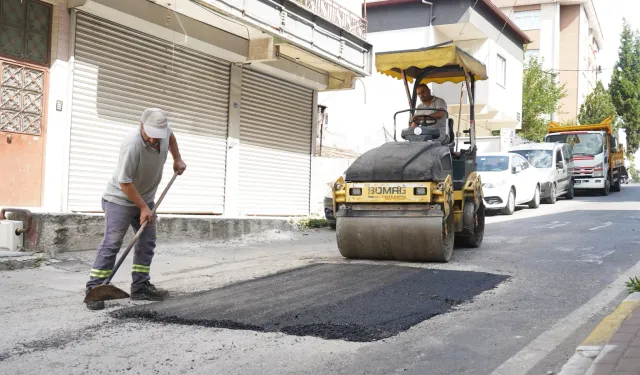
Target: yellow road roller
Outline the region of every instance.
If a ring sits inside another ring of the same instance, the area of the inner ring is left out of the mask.
[[[343,257],[353,259],[390,260],[416,262],[449,262],[453,253],[454,243],[466,247],[479,247],[483,240],[485,217],[481,180],[476,171],[476,143],[474,105],[476,81],[488,79],[485,65],[454,45],[440,45],[417,50],[376,53],[376,68],[378,72],[403,81],[410,108],[396,112],[394,116],[394,141],[388,142],[361,155],[332,186],[338,248]],[[433,116],[435,108],[426,108],[431,115],[414,115],[424,109],[416,107],[418,85],[422,83],[442,84],[446,82],[460,83],[465,85],[469,101],[469,128],[463,131],[469,138],[457,152],[453,119],[447,117],[448,136],[442,141]],[[411,123],[401,131],[402,142],[396,139],[396,116],[410,111]],[[413,83],[412,93],[408,84]]]

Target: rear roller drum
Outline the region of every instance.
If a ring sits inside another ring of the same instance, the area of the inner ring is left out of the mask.
[[[436,216],[422,217],[337,217],[337,228],[336,232],[339,251],[346,258],[357,259],[436,262],[447,262],[452,258],[455,232],[452,214],[445,219]]]

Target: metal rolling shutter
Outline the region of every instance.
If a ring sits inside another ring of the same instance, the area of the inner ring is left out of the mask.
[[[298,86],[249,69],[244,69],[242,79],[242,92],[240,138],[240,160],[239,179],[240,183],[239,206],[240,212],[249,215],[307,215],[309,211],[313,92],[309,89]]]
[[[188,166],[186,172],[177,178],[157,212],[218,213],[223,212],[230,69],[229,64],[211,57],[85,14],[79,13],[77,19],[70,150],[68,209],[74,211],[101,211],[101,196],[117,162],[122,137],[131,129],[138,126],[141,113],[146,107],[158,107],[167,111],[183,157]],[[173,159],[169,153],[164,169],[163,180],[156,195],[157,199],[173,174]]]

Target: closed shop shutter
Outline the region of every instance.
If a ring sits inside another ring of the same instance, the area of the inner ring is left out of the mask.
[[[177,138],[182,156],[187,164],[187,171],[176,180],[157,212],[196,213],[223,213],[224,195],[230,64],[207,55],[202,54],[80,12],[77,18],[70,149],[68,208],[73,211],[100,211],[102,193],[117,163],[121,141],[128,131],[138,126],[141,114],[146,107],[158,107],[168,112],[170,123]],[[162,182],[156,195],[157,199],[173,174],[173,159],[169,153],[165,166]]]
[[[313,98],[312,90],[248,69],[244,69],[242,79],[242,92],[240,138],[240,166],[239,170],[240,192],[238,199],[240,212],[247,215],[305,215],[309,214],[310,190],[311,144],[312,128]]]

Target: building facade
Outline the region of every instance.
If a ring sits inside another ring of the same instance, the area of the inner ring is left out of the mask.
[[[519,1],[515,8],[511,0],[493,0],[494,4],[512,19],[533,41],[527,48],[526,55],[540,59],[545,70],[558,75],[560,84],[565,84],[567,95],[562,101],[560,112],[555,114],[554,120],[575,122],[581,106],[589,94],[595,87],[598,76],[598,55],[604,44],[604,38],[592,0],[539,0]]]
[[[530,39],[520,30],[496,7],[489,1],[459,1],[433,0],[431,5],[420,0],[367,0],[368,41],[374,46],[375,52],[418,49],[448,42],[454,43],[486,65],[489,79],[476,84],[476,130],[478,136],[490,136],[504,128],[520,129],[521,124],[523,49]],[[374,72],[371,77],[359,79],[353,91],[333,93],[322,93],[319,98],[320,104],[327,106],[330,119],[329,131],[334,137],[332,142],[327,139],[327,145],[352,149],[363,152],[392,138],[394,113],[408,108],[403,82]],[[456,131],[459,123],[461,132],[469,127],[469,108],[467,94],[461,95],[462,84],[445,83],[432,85],[433,94],[444,99],[448,105],[449,116],[454,118]],[[398,116],[397,135],[408,122],[408,116],[403,114]]]
[[[159,107],[166,110],[188,169],[178,178],[158,212],[191,214],[293,216],[309,214],[312,160],[314,156],[318,92],[353,88],[356,78],[371,74],[371,46],[366,40],[367,25],[363,18],[329,0],[287,0],[276,3],[253,0],[185,0],[169,1],[123,0],[3,0],[0,13],[1,41],[0,60],[2,97],[0,135],[0,206],[25,207],[52,212],[101,212],[101,195],[117,161],[120,142],[127,132],[139,125],[140,114],[146,107]],[[164,188],[174,172],[169,157],[160,189]]]

